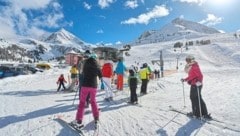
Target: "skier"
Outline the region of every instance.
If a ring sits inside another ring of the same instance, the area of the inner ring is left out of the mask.
[[[130,89],[130,101],[127,103],[134,104],[138,104],[138,100],[136,92],[138,81],[138,76],[134,71],[133,69],[129,69],[129,70],[128,85]]]
[[[188,74],[188,77],[184,78],[181,79],[182,82],[186,82],[185,81],[191,86],[190,89],[190,97],[192,105],[192,112],[188,114],[191,115],[198,117],[203,116],[201,117],[207,118],[211,118],[210,114],[208,114],[207,108],[205,103],[203,99],[202,98],[201,93],[203,78],[203,76],[198,64],[193,56],[190,55],[186,57],[186,63],[187,63],[185,67],[185,72],[189,73]],[[201,105],[201,107],[198,106]],[[200,105],[199,103],[200,101]]]
[[[96,124],[98,123],[99,119],[99,111],[98,106],[96,102],[97,84],[97,78],[98,76],[101,81],[102,79],[102,75],[101,70],[96,59],[96,54],[91,54],[91,56],[86,60],[84,65],[83,68],[83,78],[81,90],[81,96],[77,112],[76,117],[76,121],[75,121],[71,123],[75,124],[80,127],[83,126],[82,123],[83,118],[84,114],[85,104],[87,95],[90,94],[90,102],[92,110],[95,123]]]
[[[149,75],[150,73],[147,63],[144,63],[139,72],[140,78],[142,81],[141,90],[140,94],[141,92],[141,95],[147,94],[147,86],[149,79]]]
[[[157,78],[160,78],[160,70],[157,70]]]
[[[62,86],[64,90],[66,89],[64,83],[68,83],[67,82],[65,79],[63,74],[61,74],[60,77],[59,77],[57,82],[55,82],[59,85],[57,91],[58,92],[60,90],[61,86]]]
[[[78,69],[76,65],[76,64],[72,66],[70,70],[71,75],[71,79],[72,81],[68,89],[70,91],[74,91],[74,89],[73,89],[76,84],[77,86],[78,82]]]
[[[84,56],[82,61],[80,62],[79,63],[79,67],[80,65],[79,70],[79,100],[81,97],[81,90],[83,79],[83,68],[86,61],[91,55],[91,54],[90,50],[87,50],[84,52]],[[89,106],[90,100],[90,96],[88,93],[86,100],[86,102],[85,107],[88,108]]]
[[[115,71],[115,72],[117,75],[117,90],[118,90],[122,91],[123,89],[123,84],[124,78],[123,80],[124,74],[124,72],[127,70],[125,64],[123,62],[123,58],[119,58]]]
[[[102,68],[102,74],[103,78],[102,78],[104,82],[106,85],[106,87],[103,86],[103,88],[105,91],[105,100],[108,101],[113,100],[113,92],[111,88],[111,82],[113,74],[113,64],[109,59],[107,60],[106,61]]]

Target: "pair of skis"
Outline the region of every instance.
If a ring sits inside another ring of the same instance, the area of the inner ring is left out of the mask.
[[[84,126],[84,125],[79,126],[75,125],[72,123],[70,123],[59,117],[55,119],[57,121],[61,124],[64,126],[62,127],[69,128],[73,134],[81,136],[84,136],[83,130],[82,130]],[[98,136],[99,134],[99,122],[93,124],[95,125],[94,128],[93,136]]]
[[[81,136],[84,136],[84,134],[82,130],[78,128],[75,127],[63,119],[59,117],[55,119],[54,120],[60,123],[64,128],[68,128],[70,130],[69,134],[73,134]]]
[[[237,126],[234,124],[230,124],[223,121],[221,121],[217,119],[212,117],[211,119],[203,118],[197,118],[188,114],[188,113],[184,111],[184,108],[180,110],[175,108],[171,106],[169,106],[169,110],[180,114],[184,115],[193,119],[196,119],[203,122],[203,123],[207,123],[208,124],[213,125],[220,128],[230,130],[236,132],[240,132],[240,130],[233,128]]]

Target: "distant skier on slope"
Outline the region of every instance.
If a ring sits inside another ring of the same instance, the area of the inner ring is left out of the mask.
[[[191,86],[190,89],[190,97],[192,105],[192,113],[189,114],[193,114],[191,115],[198,117],[211,118],[211,117],[208,113],[206,105],[203,99],[202,98],[201,93],[203,78],[203,76],[198,64],[193,56],[190,55],[186,57],[186,61],[187,63],[184,70],[188,73],[188,77],[184,78],[181,79],[182,82],[186,82],[185,81]],[[200,104],[199,103],[200,100]],[[198,106],[200,105],[200,107]]]

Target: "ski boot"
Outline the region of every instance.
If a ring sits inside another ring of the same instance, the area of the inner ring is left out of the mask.
[[[83,125],[81,120],[78,121],[76,120],[71,122],[70,121],[69,125],[78,130],[79,130],[85,126]]]
[[[109,102],[111,100],[108,98],[103,99],[107,102]]]
[[[98,129],[99,127],[99,118],[97,117],[94,118],[95,129]]]
[[[186,115],[190,117],[194,117],[194,114],[192,112],[188,112]]]
[[[203,115],[203,118],[208,120],[212,120],[211,114],[205,114],[207,115]]]

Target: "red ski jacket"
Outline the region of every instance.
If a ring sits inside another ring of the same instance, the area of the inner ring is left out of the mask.
[[[113,73],[113,67],[111,63],[105,63],[102,68],[102,76],[104,77],[108,77],[108,78],[112,77]]]
[[[57,83],[60,83],[65,82],[66,84],[66,81],[64,77],[62,76],[61,75],[58,79]]]

